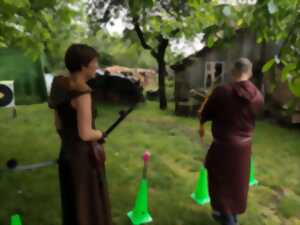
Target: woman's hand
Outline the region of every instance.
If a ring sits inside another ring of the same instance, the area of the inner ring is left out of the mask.
[[[96,142],[92,142],[92,153],[91,158],[92,156],[92,161],[94,162],[96,167],[102,166],[104,163],[106,159],[106,156],[105,151],[103,145],[100,144]]]
[[[97,139],[98,144],[102,144],[101,145],[105,143],[105,134],[99,130],[97,130],[99,137],[99,139]]]
[[[101,130],[96,130],[97,133],[99,137],[98,140],[105,138],[104,137],[103,132],[99,131]]]

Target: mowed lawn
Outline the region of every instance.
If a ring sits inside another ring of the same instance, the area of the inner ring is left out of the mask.
[[[194,118],[184,118],[175,116],[171,107],[166,111],[160,111],[156,102],[147,102],[139,106],[112,134],[106,142],[108,179],[112,204],[113,218],[116,225],[126,225],[130,223],[126,216],[127,212],[132,209],[142,173],[142,162],[141,157],[145,149],[152,153],[148,174],[149,186],[149,210],[154,220],[152,224],[157,225],[213,225],[217,224],[210,218],[210,205],[202,206],[195,205],[189,195],[194,191],[199,168],[203,161],[205,150],[200,146],[198,138],[198,121]],[[241,225],[300,225],[300,130],[280,127],[273,123],[265,121],[258,121],[253,146],[253,151],[255,158],[256,179],[259,180],[259,185],[251,188],[247,213],[241,217]],[[0,225],[8,225],[10,216],[15,213],[19,213],[22,217],[24,225],[60,225],[60,204],[58,184],[57,167],[53,166],[48,168],[22,173],[0,173]],[[60,142],[53,125],[52,113],[45,103],[36,105],[18,106],[17,110],[18,116],[15,120],[11,118],[11,111],[7,109],[0,109],[0,164],[3,168],[7,159],[16,158],[22,164],[33,163],[56,158],[58,154]],[[104,129],[117,118],[121,106],[103,105],[98,111],[97,127]],[[207,132],[206,143],[211,141],[211,133]]]

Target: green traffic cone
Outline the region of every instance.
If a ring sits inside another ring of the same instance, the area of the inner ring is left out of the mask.
[[[198,179],[197,182],[196,190],[191,196],[192,198],[197,204],[202,205],[206,204],[206,203],[210,202],[210,200],[208,190],[207,173],[206,168],[205,170],[204,166],[201,166]]]
[[[16,214],[12,216],[11,217],[10,225],[22,225],[21,219],[20,215]]]
[[[255,174],[254,161],[252,157],[250,164],[250,174],[249,185],[252,186],[258,184],[258,182],[255,178]]]
[[[142,179],[137,196],[135,203],[134,209],[127,214],[133,224],[136,225],[152,222],[152,218],[148,211],[148,184],[146,179]]]

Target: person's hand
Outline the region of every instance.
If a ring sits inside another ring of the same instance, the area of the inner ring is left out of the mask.
[[[99,140],[103,138],[103,132],[102,132],[99,130],[97,130],[97,133],[99,137]]]
[[[100,144],[104,144],[105,142],[105,134],[99,130],[97,130],[99,137],[98,141],[96,141]]]
[[[92,153],[91,151],[92,155],[91,154],[92,161],[96,164],[94,165],[98,167],[102,165],[103,165],[106,159],[106,156],[105,151],[103,145],[100,144],[96,142],[92,142]]]

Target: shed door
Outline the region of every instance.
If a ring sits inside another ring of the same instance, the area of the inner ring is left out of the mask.
[[[224,64],[226,63],[219,61],[207,61],[206,64],[204,80],[204,88],[210,88],[215,85],[219,84],[224,83]]]

